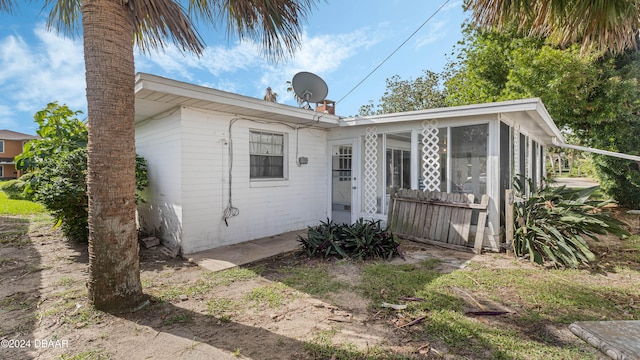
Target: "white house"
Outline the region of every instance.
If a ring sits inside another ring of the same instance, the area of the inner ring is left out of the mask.
[[[333,115],[265,101],[147,74],[138,74],[136,78],[136,151],[147,159],[150,184],[147,196],[148,202],[139,207],[141,227],[159,237],[167,247],[179,246],[184,254],[306,228],[328,218],[341,222],[351,222],[361,217],[385,220],[389,198],[399,188],[425,189],[490,195],[484,247],[499,250],[505,189],[509,188],[514,174],[522,174],[537,183],[544,175],[545,147],[554,141],[565,142],[539,99],[532,99],[446,108],[346,119]]]

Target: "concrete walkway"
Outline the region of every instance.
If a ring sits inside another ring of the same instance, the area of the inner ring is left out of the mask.
[[[218,271],[264,259],[280,254],[290,252],[296,250],[300,243],[296,240],[298,235],[306,235],[307,229],[304,230],[289,232],[269,237],[254,240],[238,244],[225,246],[188,255],[189,261],[193,262],[205,269],[211,271]]]
[[[551,183],[551,186],[560,186],[564,185],[569,188],[586,188],[600,185],[598,182],[590,178],[582,177],[557,177],[553,179],[556,183]]]

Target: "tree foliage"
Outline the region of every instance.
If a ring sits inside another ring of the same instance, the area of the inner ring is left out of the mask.
[[[83,242],[88,241],[87,182],[87,126],[76,117],[82,112],[72,110],[67,106],[52,102],[44,109],[35,114],[34,119],[39,126],[36,132],[41,138],[32,140],[25,145],[25,151],[15,159],[22,169],[30,171],[4,191],[12,194],[21,189],[21,197],[41,202],[54,217],[65,235],[72,240]],[[147,168],[146,160],[140,156],[136,156],[136,201],[142,201],[141,194],[148,185]]]
[[[640,151],[640,137],[628,135],[640,131],[640,52],[630,51],[616,55],[586,57],[576,45],[565,49],[557,47],[540,38],[524,37],[505,33],[487,32],[469,28],[465,32],[465,38],[457,49],[456,58],[449,63],[446,75],[447,100],[453,105],[458,105],[536,97],[541,98],[551,116],[559,127],[573,134],[580,144],[602,149],[638,155]],[[630,161],[601,156],[594,156],[603,190],[623,206],[635,208],[640,207],[640,185],[638,181],[638,165]]]
[[[45,159],[80,148],[86,147],[88,135],[86,126],[77,116],[83,112],[71,110],[67,105],[60,105],[56,102],[48,103],[46,108],[38,112],[34,115],[34,119],[38,126],[36,132],[40,139],[33,140],[26,143],[22,153],[15,158],[17,168],[23,170],[32,170]]]
[[[425,70],[423,75],[413,79],[402,79],[398,74],[386,79],[386,91],[380,99],[378,105],[375,105],[373,101],[366,105],[361,106],[359,113],[362,116],[367,116],[399,112],[419,110],[446,106],[446,97],[441,84],[441,78],[440,74],[427,70]]]
[[[45,158],[38,166],[38,179],[35,194],[35,199],[43,204],[56,220],[56,226],[60,226],[65,236],[73,241],[86,242],[88,238],[87,188],[86,183],[87,161],[86,148],[80,148],[67,152],[62,152],[53,157]]]

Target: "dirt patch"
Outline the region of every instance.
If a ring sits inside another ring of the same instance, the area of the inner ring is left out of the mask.
[[[157,248],[141,250],[141,277],[145,291],[150,297],[150,305],[135,313],[114,315],[93,310],[86,300],[87,258],[86,245],[69,243],[49,224],[22,218],[0,218],[0,231],[3,240],[0,249],[0,338],[12,341],[13,347],[0,349],[0,358],[23,359],[53,359],[74,354],[85,358],[138,359],[209,359],[240,358],[263,359],[331,359],[331,352],[323,353],[324,346],[346,346],[366,353],[367,349],[384,349],[388,355],[396,353],[412,358],[438,358],[449,351],[443,342],[433,338],[427,338],[413,326],[405,326],[413,320],[393,311],[376,308],[355,289],[360,281],[362,262],[323,262],[327,277],[337,282],[335,291],[317,293],[305,290],[303,280],[298,281],[299,286],[284,286],[280,281],[287,279],[287,272],[281,270],[306,262],[318,264],[317,260],[308,260],[289,255],[277,257],[243,268],[247,273],[236,278],[220,279],[186,260],[169,258]],[[476,267],[490,267],[494,270],[528,268],[534,266],[501,254],[477,255],[408,242],[404,246],[406,260],[395,259],[392,263],[413,264],[436,258],[438,270],[444,273],[467,269],[472,264]],[[605,255],[593,270],[584,272],[585,281],[599,281],[611,285],[634,285],[640,281],[636,273],[620,270],[621,266],[638,266],[634,259],[638,252],[629,251],[629,257],[612,256],[617,249],[624,248],[619,239],[605,238],[596,247]],[[504,301],[499,302],[480,291],[453,288],[450,293],[464,302],[464,311],[488,309],[518,313],[527,310],[519,305],[515,294],[504,289]],[[565,327],[532,325],[530,329],[500,317],[478,317],[477,321],[530,333],[532,337],[554,338],[560,344],[577,344],[576,340]],[[461,352],[456,356],[481,358]],[[16,341],[30,341],[29,347]],[[620,304],[628,308],[637,304]]]

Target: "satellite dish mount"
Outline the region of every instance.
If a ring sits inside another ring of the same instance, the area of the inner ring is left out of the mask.
[[[300,72],[295,74],[292,80],[292,86],[300,107],[306,109],[311,109],[310,103],[313,102],[315,103],[323,101],[326,97],[328,93],[328,87],[324,80],[315,74],[308,72]]]

